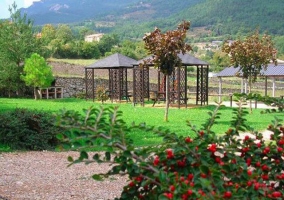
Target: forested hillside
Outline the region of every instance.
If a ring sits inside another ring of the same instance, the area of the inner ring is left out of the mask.
[[[207,27],[205,28],[212,31],[212,36],[222,36],[226,35],[237,36],[259,29],[261,33],[265,32],[271,35],[284,35],[284,14],[283,10],[284,6],[284,1],[280,0],[266,1],[268,0],[253,0],[249,1],[231,0],[207,0],[201,1],[199,3],[189,7],[180,2],[175,4],[183,4],[179,11],[165,19],[166,18],[157,18],[154,20],[143,23],[135,26],[135,30],[134,31],[132,21],[124,22],[124,26],[117,26],[114,31],[122,35],[129,36],[129,38],[134,38],[139,35],[141,38],[141,31],[146,32],[152,29],[156,26],[166,30],[170,29],[180,22],[183,19],[191,21],[191,26],[193,29],[197,27]]]
[[[33,4],[35,5],[23,10],[34,21],[36,25],[41,25],[49,23],[55,24],[62,23],[68,23],[72,26],[85,26],[94,31],[107,33],[114,32],[122,38],[126,38],[130,39],[141,38],[145,32],[151,31],[156,26],[164,30],[168,30],[173,28],[183,20],[189,20],[193,29],[196,27],[204,27],[211,32],[212,36],[232,35],[235,36],[250,32],[257,28],[262,32],[266,32],[272,35],[284,35],[284,11],[283,13],[284,4],[284,0],[272,0],[274,1],[260,0],[243,1],[237,0],[185,0],[181,1],[173,0],[143,0],[110,0],[106,1],[94,0],[75,1],[69,0],[43,0]]]
[[[284,6],[284,0],[275,0],[271,1],[263,0],[252,0],[248,1],[240,0],[207,0],[206,2],[198,4],[193,8],[188,8],[182,11],[176,16],[173,18],[184,18],[192,20],[192,25],[196,27],[204,26],[208,26],[212,28],[216,34],[220,35],[225,34],[234,34],[245,31],[250,31],[258,28],[263,31],[267,31],[271,34],[283,34],[284,32],[283,20],[284,14],[283,10]]]

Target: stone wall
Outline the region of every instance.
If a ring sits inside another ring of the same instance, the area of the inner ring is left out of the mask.
[[[56,77],[55,84],[55,86],[58,86],[63,87],[63,97],[65,98],[72,97],[76,96],[81,93],[85,93],[85,82],[84,78],[70,77]]]
[[[86,87],[84,78],[76,77],[56,77],[55,83],[54,86],[63,87],[63,97],[66,98],[71,97],[75,97],[79,95],[85,95]],[[95,85],[102,85],[106,87],[108,87],[108,80],[104,79],[95,79]]]
[[[74,77],[56,77],[55,86],[59,86],[63,87],[63,92],[64,92],[63,96],[64,98],[73,97],[77,96],[81,94],[85,95],[85,80],[84,78]],[[223,88],[222,91],[223,94],[235,93],[239,93],[241,89],[227,88]],[[102,85],[107,88],[108,86],[108,80],[99,78],[95,80],[95,85]],[[209,95],[212,94],[218,94],[219,88],[217,87],[209,87]],[[157,84],[153,83],[150,83],[149,90],[151,91],[157,90]],[[192,93],[196,92],[196,86],[188,86],[188,93]],[[133,84],[129,80],[128,84],[128,88],[129,90],[133,90]]]

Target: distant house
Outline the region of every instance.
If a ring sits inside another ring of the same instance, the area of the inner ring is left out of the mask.
[[[102,38],[104,34],[100,33],[98,34],[94,34],[85,36],[85,41],[88,42],[93,42],[94,41],[99,42],[101,38]]]
[[[223,41],[212,41],[211,46],[211,48],[217,48],[217,49],[222,45]]]

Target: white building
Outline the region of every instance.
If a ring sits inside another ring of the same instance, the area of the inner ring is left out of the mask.
[[[101,38],[102,38],[104,34],[100,33],[98,34],[94,34],[85,36],[85,41],[88,42],[93,42],[94,41],[99,42]]]

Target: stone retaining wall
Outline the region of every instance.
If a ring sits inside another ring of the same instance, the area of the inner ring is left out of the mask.
[[[71,97],[75,97],[79,95],[81,96],[85,96],[85,80],[84,78],[76,77],[56,77],[55,85],[53,86],[59,86],[63,87],[63,97],[66,98]],[[231,88],[223,88],[222,91],[223,94],[237,93],[241,93],[241,89]],[[96,78],[95,81],[95,85],[101,85],[107,88],[108,86],[108,79]],[[217,87],[209,87],[209,95],[216,94],[218,94],[219,88]],[[188,86],[188,93],[195,93],[196,91],[196,86]],[[153,90],[157,90],[157,84],[153,83],[150,83],[150,91]],[[129,90],[133,90],[133,86],[132,81],[128,81],[128,88]],[[278,86],[277,89],[279,89]],[[194,96],[194,94],[191,95]]]

